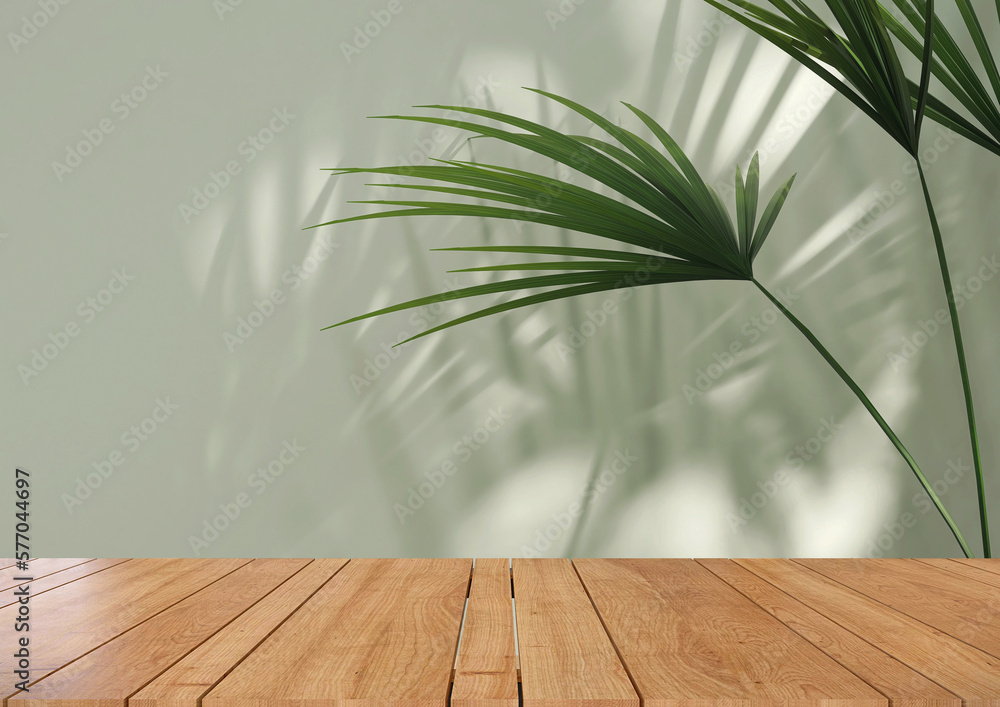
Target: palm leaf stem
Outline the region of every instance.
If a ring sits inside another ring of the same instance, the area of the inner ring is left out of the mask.
[[[977,485],[977,491],[984,557],[991,558],[991,552],[985,490],[971,386],[960,323],[948,264],[942,236],[923,169],[918,158],[917,163],[922,188],[934,239],[940,269],[949,309],[950,318],[958,359],[963,389]]]
[[[933,488],[917,464],[915,460],[872,402],[850,375],[808,328],[755,278],[751,280],[757,287],[792,324],[798,329],[849,387],[889,439],[906,462],[948,526],[966,556],[970,558],[974,556],[964,537]]]

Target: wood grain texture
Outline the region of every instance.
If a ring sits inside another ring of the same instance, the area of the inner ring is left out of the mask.
[[[1000,660],[841,584],[833,581],[796,562],[785,560],[735,560],[739,564],[897,659],[965,700],[966,707],[1000,707]]]
[[[698,560],[704,566],[735,589],[888,698],[894,707],[963,707],[960,698],[859,637],[729,559]]]
[[[36,579],[29,583],[32,597],[81,578],[104,570],[114,566],[129,561],[125,559],[96,559],[44,577]],[[15,603],[17,599],[17,586],[0,592],[0,608]]]
[[[31,686],[30,693],[22,693],[8,700],[8,707],[125,707],[127,698],[183,657],[306,565],[309,560],[263,559],[251,562],[203,588],[167,609]]]
[[[1000,575],[1000,558],[989,559],[975,558],[962,558],[953,560],[956,562],[980,569],[984,571]]]
[[[831,559],[827,560],[799,560],[802,564],[825,576],[986,652],[1000,659],[1000,593],[993,587],[978,581],[962,578],[950,573],[910,559]]]
[[[129,699],[128,707],[198,707],[200,699],[233,668],[237,665],[348,562],[344,559],[320,559],[312,562],[163,673]]]
[[[33,598],[30,605],[31,617],[32,681],[38,680],[148,619],[249,562],[249,559],[172,559],[166,560],[136,559],[74,581]],[[13,651],[0,651],[0,675],[12,676],[14,667]],[[0,626],[13,626],[17,605],[0,609]]]
[[[508,559],[476,559],[463,629],[451,699],[451,707],[518,707],[517,660],[515,652],[510,565]]]
[[[67,558],[46,558],[35,560],[29,563],[27,571],[19,571],[14,567],[10,567],[0,570],[0,591],[15,587],[23,583],[14,580],[14,577],[23,576],[29,576],[36,580],[81,564],[88,562],[92,559],[80,558],[75,559]]]
[[[706,705],[826,705],[849,703],[855,707],[889,707],[886,698],[693,560],[576,560],[576,566],[635,682],[645,706],[698,707]]]
[[[275,707],[393,705],[446,706],[471,570],[471,560],[449,559],[354,559],[201,700],[203,707]]]
[[[920,563],[929,565],[941,570],[996,587],[1000,587],[1000,574],[987,571],[980,566],[961,563],[951,559],[919,559]]]
[[[562,559],[514,559],[512,564],[518,640],[524,707],[571,707],[585,705],[592,707],[639,707],[639,701],[627,673],[570,561]]]

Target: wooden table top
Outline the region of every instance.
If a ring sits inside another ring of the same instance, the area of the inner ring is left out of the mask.
[[[100,707],[297,707],[403,705],[470,707],[711,707],[806,707],[1000,707],[1000,560],[875,560],[499,559],[59,559],[37,559],[21,572],[11,565],[0,568],[0,690],[5,706]],[[28,583],[30,690],[15,690],[19,633],[13,630]]]

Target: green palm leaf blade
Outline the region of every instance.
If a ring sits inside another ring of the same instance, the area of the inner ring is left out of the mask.
[[[509,207],[471,203],[387,199],[353,202],[402,208],[331,220],[319,225],[414,215],[442,215],[525,220],[597,236],[629,247],[623,250],[569,246],[500,245],[451,247],[438,250],[551,256],[555,261],[472,266],[455,272],[519,272],[523,275],[421,297],[353,317],[332,326],[339,326],[403,310],[484,295],[518,294],[416,334],[398,345],[467,322],[521,308],[597,292],[655,284],[726,279],[751,281],[806,337],[858,397],[914,471],[967,555],[971,554],[959,530],[903,445],[853,379],[801,322],[753,276],[752,263],[772,229],[789,192],[794,176],[782,185],[765,208],[760,223],[755,225],[759,185],[759,160],[755,154],[745,180],[737,173],[739,233],[717,193],[706,183],[670,136],[645,113],[628,106],[662,143],[673,162],[640,137],[572,101],[541,92],[586,117],[624,145],[624,149],[600,140],[566,135],[524,119],[489,110],[446,106],[429,107],[462,112],[526,131],[516,132],[470,121],[416,116],[383,116],[456,128],[531,151],[570,167],[613,190],[625,203],[600,195],[597,191],[523,170],[452,160],[437,166],[336,169],[337,174],[366,173],[396,174],[453,185],[403,184],[403,188],[502,203]],[[777,32],[772,33],[794,55],[808,61],[833,82],[840,81],[811,56],[853,57],[846,41],[821,24],[812,13],[799,12],[805,36],[822,50]],[[885,51],[885,36],[876,34],[857,39],[863,53],[887,75],[893,73],[893,57]],[[860,76],[867,69],[855,61],[843,74],[863,85],[874,101],[899,99],[888,91],[864,84]],[[864,97],[841,84],[863,110],[876,117],[879,113]],[[939,107],[929,97],[926,102],[928,115]],[[914,94],[905,82],[907,111]],[[794,21],[775,23],[786,30],[795,29]],[[744,0],[730,0],[739,7],[753,6]],[[773,0],[791,13],[792,6]],[[633,252],[635,246],[652,252]]]
[[[921,125],[925,112],[932,66],[934,18],[934,0],[928,0],[925,21],[924,48],[922,58],[922,65],[921,77],[916,99],[916,105],[914,123],[914,129],[917,143],[919,143],[919,137],[921,129]]]
[[[967,119],[946,106],[930,93],[927,98],[926,115],[932,119],[995,153],[1000,155],[1000,109],[987,88],[951,33],[938,16],[934,16],[932,24],[933,46],[931,73],[978,123],[980,127],[973,126]],[[981,25],[972,5],[964,1],[956,0],[990,81],[996,97],[1000,101],[1000,72],[983,34]],[[922,58],[928,44],[917,37],[884,7],[879,7],[888,30],[916,57]],[[892,0],[918,34],[926,37],[930,7],[926,0]]]
[[[925,115],[941,125],[951,130],[974,143],[1000,156],[1000,143],[995,140],[950,107],[928,92]],[[912,88],[917,89],[914,83]]]
[[[753,226],[747,220],[745,185],[739,165],[737,164],[735,178],[735,196],[737,215],[737,225],[738,231],[740,252],[746,256],[749,252],[750,237]]]
[[[1000,72],[987,41],[981,24],[977,15],[969,0],[956,0],[957,4],[983,64],[993,89],[995,97],[1000,101]],[[998,15],[1000,15],[1000,0],[997,1]]]
[[[752,264],[770,232],[789,193],[796,175],[793,174],[774,194],[762,214],[761,221],[754,234],[749,256]]]
[[[782,0],[770,0],[783,14],[777,15],[747,0],[706,0],[709,4],[740,22],[787,53],[822,78],[864,112],[909,151],[912,145],[908,91],[902,103],[900,97],[907,84],[901,70],[895,74],[898,61],[887,40],[875,25],[882,25],[877,11],[873,10],[867,15],[859,4],[863,0],[826,0],[829,6],[837,5],[835,12],[839,21],[847,25],[848,37],[843,36],[827,25],[801,2],[789,3]]]
[[[484,137],[495,138],[574,167],[626,198],[619,200],[580,185],[525,170],[459,160],[441,160],[435,165],[332,169],[338,174],[369,174],[400,175],[429,183],[370,184],[459,197],[475,201],[379,199],[348,202],[395,208],[330,220],[311,228],[371,219],[416,216],[465,216],[527,221],[597,236],[611,242],[645,251],[559,246],[498,245],[443,248],[437,250],[550,256],[545,262],[487,264],[448,272],[519,272],[521,276],[450,291],[389,306],[339,322],[335,326],[448,300],[545,288],[559,289],[499,303],[422,333],[426,334],[494,313],[602,289],[686,281],[752,278],[750,250],[761,245],[782,204],[776,200],[768,207],[766,227],[757,241],[752,233],[758,190],[758,162],[756,155],[750,167],[752,191],[740,205],[738,217],[746,227],[741,240],[725,207],[715,190],[708,186],[676,142],[649,116],[633,106],[627,106],[664,145],[666,156],[634,133],[576,103],[547,92],[537,91],[582,115],[620,142],[625,148],[592,138],[567,136],[530,121],[494,111],[453,106],[429,106],[450,111],[456,110],[528,131],[513,132],[474,122],[412,116],[394,116],[403,119],[451,125]]]
[[[960,47],[938,17],[934,17],[930,71],[979,124],[979,128],[925,89],[923,75],[918,83],[905,77],[888,37],[892,35],[926,67],[928,0],[892,0],[917,32],[916,36],[876,0],[825,0],[847,36],[839,36],[800,0],[771,0],[784,14],[772,13],[746,0],[705,0],[711,5],[735,18],[816,73],[861,109],[913,155],[916,148],[918,118],[925,116],[1000,155],[1000,111]],[[982,27],[969,0],[958,3],[991,82],[1000,81],[1000,73],[982,33]],[[826,66],[843,76],[843,80],[826,70]]]
[[[468,287],[445,291],[438,294],[417,298],[350,318],[324,328],[326,330],[386,314],[429,305],[488,294],[496,294],[510,291],[570,285],[601,283],[620,283],[622,279],[621,273],[606,273],[600,272],[592,273],[582,272],[521,278],[497,281]]]
[[[947,28],[936,16],[933,23],[934,51],[938,58],[932,64],[932,71],[941,82],[978,120],[996,124],[1000,117],[985,87],[972,66]],[[921,38],[925,37],[928,12],[927,2],[914,0],[892,0]],[[905,28],[900,22],[882,7],[881,12],[888,28],[915,57],[922,58],[926,43]]]
[[[685,175],[692,188],[693,194],[704,211],[724,232],[728,232],[732,237],[729,243],[735,246],[735,233],[728,213],[716,195],[713,197],[712,191],[702,179],[694,166],[680,147],[667,132],[647,114],[629,103],[623,101],[624,105],[637,115],[663,145]]]
[[[651,256],[647,253],[639,253],[601,249],[563,246],[463,246],[431,249],[432,251],[447,252],[488,252],[545,255],[559,255],[577,257],[620,260],[638,263],[645,263]]]
[[[550,270],[554,270],[618,272],[636,274],[640,272],[635,263],[622,261],[554,261],[502,264],[466,268],[447,271],[451,273]],[[678,275],[689,276],[701,279],[736,279],[733,274],[721,269],[662,258],[647,258],[643,265],[646,269],[659,275]]]
[[[756,222],[758,201],[759,197],[759,153],[755,152],[748,168],[745,186],[745,216],[748,227],[748,242],[747,247],[743,249],[745,253],[749,253],[749,237],[753,232]]]
[[[588,284],[579,285],[558,290],[530,295],[491,306],[473,313],[459,317],[431,328],[415,335],[395,345],[398,346],[437,332],[482,318],[506,312],[555,300],[615,289],[621,285],[611,282],[597,282]]]
[[[943,242],[919,158],[920,127],[925,114],[1000,154],[995,138],[1000,138],[1000,125],[995,104],[949,32],[934,15],[933,0],[892,0],[923,39],[918,39],[875,0],[826,0],[826,5],[835,18],[843,36],[829,26],[801,0],[769,0],[784,17],[779,17],[747,0],[706,0],[709,4],[736,19],[819,75],[867,114],[915,159],[928,211],[949,308],[964,393],[976,476],[984,554],[991,556],[984,486],[968,368]],[[992,137],[986,135],[928,92],[929,80],[932,73]],[[922,62],[919,84],[906,77],[889,35],[891,34]],[[907,461],[929,495],[927,481],[905,449],[859,390],[854,390]],[[979,34],[981,30],[970,4],[960,9],[984,63],[994,63]],[[751,263],[770,230],[771,206],[784,199],[781,189],[768,207],[751,243]],[[970,548],[938,498],[931,497],[967,556]]]

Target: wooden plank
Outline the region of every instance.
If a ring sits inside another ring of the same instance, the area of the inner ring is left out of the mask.
[[[354,559],[325,585],[201,700],[203,707],[302,707],[307,704],[329,706],[396,705],[446,706],[463,611],[471,572],[471,560],[451,559]]]
[[[156,560],[152,559],[137,559],[77,580],[32,598],[30,605],[31,619],[31,680],[36,681],[124,632],[249,562],[245,559]],[[13,676],[14,662],[13,651],[0,651],[0,675]],[[13,626],[17,605],[0,609],[0,626]]]
[[[311,563],[257,603],[147,685],[128,700],[129,707],[198,707],[200,699],[234,667],[247,657],[255,648],[347,563],[346,559],[320,559]]]
[[[1000,707],[1000,663],[997,659],[950,636],[792,561],[784,560],[735,560],[742,566],[824,615],[965,700],[966,707]]]
[[[983,569],[979,566],[961,563],[951,559],[920,559],[919,562],[930,565],[938,569],[991,585],[995,587],[1000,587],[1000,574],[994,573]]]
[[[457,666],[451,698],[451,707],[518,707],[517,660],[515,649],[510,565],[508,559],[476,559],[459,649]]]
[[[96,559],[56,573],[50,574],[41,578],[37,578],[30,583],[32,597],[81,578],[109,568],[127,561],[126,559]],[[17,601],[16,586],[0,592],[0,608],[13,604]]]
[[[145,685],[308,564],[308,560],[284,559],[265,559],[252,561],[220,579],[31,686],[30,693],[21,693],[8,700],[9,707],[125,707],[127,698]]]
[[[570,560],[560,559],[513,559],[513,581],[524,707],[572,707],[586,704],[590,707],[639,707],[639,699],[623,666]]]
[[[730,560],[699,560],[699,562],[735,589],[888,698],[894,707],[963,707],[960,698],[859,637]]]
[[[575,560],[580,574],[643,699],[644,706],[703,707],[710,705],[823,705],[844,701],[855,707],[889,707],[885,697],[693,560]]]
[[[29,569],[25,571],[18,571],[15,566],[0,570],[0,592],[18,586],[23,583],[12,579],[16,576],[29,576],[36,580],[81,564],[92,561],[92,559],[45,558],[34,561],[28,564]]]
[[[1000,574],[1000,558],[982,559],[984,558],[960,558],[953,561],[996,574]]]
[[[995,588],[977,581],[971,581],[913,560],[905,559],[830,559],[826,560],[799,560],[800,563],[832,579],[998,658],[1000,657],[1000,594]]]

